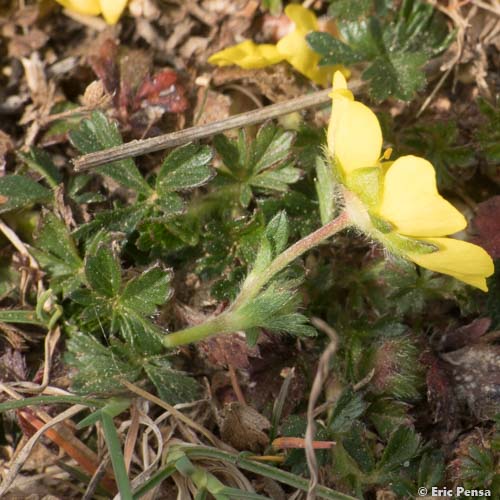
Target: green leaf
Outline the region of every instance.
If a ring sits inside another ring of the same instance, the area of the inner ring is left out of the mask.
[[[429,489],[435,486],[442,485],[445,473],[445,466],[443,453],[440,451],[436,451],[424,454],[420,462],[417,480],[417,485],[420,487],[425,487]]]
[[[123,142],[116,123],[109,121],[102,111],[94,111],[89,119],[82,120],[81,124],[77,130],[73,130],[69,135],[71,143],[82,153],[86,154],[121,145]],[[123,186],[147,197],[152,194],[152,190],[140,173],[133,160],[131,158],[113,162],[96,168],[95,171],[101,174],[112,178]]]
[[[183,198],[177,194],[172,192],[161,192],[158,197],[155,204],[157,208],[159,208],[163,217],[172,216],[180,214],[184,211],[185,206]]]
[[[318,155],[316,158],[315,165],[316,173],[315,186],[318,199],[322,226],[333,220],[335,213],[335,188],[336,184],[333,171],[330,164],[322,156]]]
[[[78,422],[76,426],[77,429],[82,429],[93,425],[98,422],[101,418],[103,412],[112,417],[118,416],[125,411],[129,409],[131,402],[129,399],[125,399],[116,397],[111,397],[105,404],[101,404],[99,409],[95,411]]]
[[[277,164],[285,161],[291,153],[290,149],[295,138],[295,134],[289,131],[285,131],[276,127],[271,123],[260,128],[256,138],[251,149],[250,158],[253,173],[258,173],[270,168]]]
[[[381,459],[377,465],[378,469],[386,473],[399,470],[402,464],[404,464],[414,458],[420,452],[421,441],[420,437],[411,427],[401,426],[393,432],[383,452]]]
[[[372,472],[375,466],[375,458],[366,435],[367,433],[364,425],[358,421],[354,421],[346,434],[342,439],[342,443],[345,449],[356,462],[359,468],[363,473],[368,474]]]
[[[453,34],[449,32],[445,19],[433,6],[421,0],[403,0],[400,5],[392,2],[369,2],[364,0],[347,1],[339,0],[332,5],[331,10],[341,12],[336,18],[342,42],[326,33],[311,33],[306,37],[313,49],[322,56],[320,65],[342,64],[349,65],[360,62],[368,63],[368,67],[361,76],[370,82],[370,95],[379,101],[389,97],[408,100],[426,84],[423,66],[430,58],[442,52],[451,42]],[[370,3],[374,6],[369,16]]]
[[[306,35],[306,40],[313,50],[322,56],[319,65],[324,66],[336,65],[340,64],[348,66],[361,60],[361,55],[353,50],[350,46],[335,38],[328,33],[324,32],[314,32]]]
[[[138,248],[142,251],[150,253],[153,256],[162,256],[183,248],[197,245],[199,240],[200,233],[199,218],[187,214],[183,214],[163,222],[159,222],[155,220],[149,220],[140,225],[139,231],[140,235],[136,243]]]
[[[48,153],[38,148],[32,147],[28,153],[19,152],[18,155],[27,165],[30,168],[45,178],[49,185],[53,188],[57,187],[62,180],[62,175],[52,161]]]
[[[380,398],[371,404],[368,410],[368,417],[375,427],[377,431],[384,439],[388,439],[395,428],[399,427],[408,421],[408,404],[388,398]]]
[[[86,204],[97,203],[106,201],[106,197],[100,193],[92,191],[82,192],[91,181],[93,177],[91,175],[84,174],[76,175],[70,178],[67,183],[67,195],[79,204]]]
[[[145,203],[136,203],[134,205],[121,208],[116,208],[113,210],[107,210],[102,212],[98,212],[90,222],[80,225],[73,233],[74,237],[79,240],[85,240],[101,230],[105,230],[109,232],[114,231],[119,231],[128,235],[137,228],[138,224],[150,213],[150,206]]]
[[[277,170],[273,170],[265,171],[262,173],[253,177],[249,183],[252,186],[263,189],[285,192],[289,190],[289,184],[292,184],[298,181],[302,177],[302,173],[298,168],[293,167],[284,166]]]
[[[98,293],[105,296],[110,297],[116,296],[120,288],[121,282],[121,271],[120,266],[110,250],[102,244],[97,250],[95,254],[87,256],[85,264],[85,275],[88,282],[92,289]]]
[[[368,407],[368,403],[364,402],[362,395],[358,392],[355,393],[351,388],[346,388],[342,393],[335,405],[328,425],[330,430],[335,433],[342,433],[349,430],[356,419],[362,415]]]
[[[246,340],[249,347],[253,347],[257,345],[258,340],[260,336],[261,330],[260,328],[250,328],[245,331]]]
[[[231,140],[221,135],[214,137],[214,145],[223,162],[223,166],[219,168],[219,184],[235,185],[239,194],[239,200],[242,207],[248,207],[253,196],[252,187],[268,191],[280,191],[285,192],[289,190],[289,185],[298,181],[303,173],[295,167],[293,161],[289,160],[292,145],[296,135],[270,124],[261,127],[254,141],[250,144],[244,131],[240,132],[237,140]]]
[[[139,375],[142,369],[139,365],[132,363],[130,358],[124,355],[127,350],[124,345],[114,341],[110,347],[105,347],[91,335],[77,331],[71,334],[67,342],[67,352],[65,356],[65,361],[75,369],[72,379],[72,387],[75,392],[84,394],[110,392],[115,393],[121,388],[120,379],[135,381]]]
[[[429,58],[424,52],[418,52],[410,53],[404,52],[402,53],[395,53],[379,57],[374,60],[371,66],[364,71],[362,75],[363,79],[370,80],[371,85],[370,92],[374,99],[380,101],[390,97],[395,97],[404,100],[410,100],[416,92],[420,90],[425,86],[426,80],[422,68]]]
[[[289,237],[289,224],[287,215],[285,211],[281,211],[273,217],[266,227],[265,236],[272,245],[272,252],[275,257],[286,248]]]
[[[353,21],[367,14],[373,3],[372,0],[332,0],[328,12],[333,18],[349,21]]]
[[[151,363],[145,364],[145,370],[148,376],[155,386],[161,399],[172,405],[192,401],[199,397],[200,388],[199,384],[193,379],[179,372],[174,370],[164,361],[156,364]]]
[[[483,98],[478,98],[478,107],[485,120],[485,121],[476,133],[476,137],[479,142],[483,153],[487,161],[493,164],[497,164],[500,163],[500,107],[498,103],[494,104],[489,102]]]
[[[26,177],[18,175],[8,175],[0,178],[0,213],[2,213],[17,209],[22,208],[38,203],[48,202],[52,200],[52,192],[38,183]]]
[[[158,327],[132,310],[125,309],[121,307],[117,310],[113,311],[115,315],[115,323],[111,327],[113,331],[119,330],[121,336],[126,343],[127,349],[129,349],[132,356],[151,356],[158,355],[164,350],[161,340],[162,333]]]
[[[224,165],[228,168],[233,171],[238,170],[242,167],[240,163],[240,151],[238,147],[238,143],[230,139],[223,134],[219,134],[214,137],[213,142],[215,148],[217,152],[220,156]]]
[[[6,309],[2,309],[0,312],[0,322],[11,323],[31,324],[33,325],[45,327],[45,324],[37,318],[37,316],[34,310],[24,310]]]
[[[308,318],[301,314],[294,312],[298,305],[298,298],[297,294],[292,288],[297,284],[294,282],[282,282],[274,281],[262,292],[258,296],[247,302],[238,309],[238,315],[240,319],[242,328],[245,330],[259,327],[268,329],[272,331],[292,334],[300,336],[314,336],[318,334],[312,326],[308,324]]]
[[[33,254],[37,259],[43,269],[49,272],[51,287],[56,293],[61,289],[66,295],[77,288],[81,283],[83,276],[83,262],[72,238],[67,228],[63,222],[51,212],[47,212],[44,216],[41,228],[35,243],[36,247],[32,249]]]
[[[156,306],[162,305],[166,303],[172,291],[170,287],[171,278],[171,274],[165,271],[157,265],[127,283],[120,297],[120,302],[124,307],[132,309],[137,312],[144,315],[150,315],[154,314],[156,310]]]
[[[213,157],[213,153],[211,148],[207,146],[189,144],[172,151],[163,162],[158,175],[156,187],[160,196],[173,191],[185,190],[203,185],[213,177],[214,173],[210,166]]]

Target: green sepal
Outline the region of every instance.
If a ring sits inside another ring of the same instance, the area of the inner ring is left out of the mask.
[[[439,247],[433,244],[414,238],[401,235],[395,232],[384,234],[382,241],[390,250],[399,255],[418,254],[420,255],[432,253],[439,250]]]
[[[370,208],[378,206],[380,204],[381,198],[383,175],[381,168],[377,166],[373,167],[360,168],[353,171],[346,176],[346,186],[353,192]]]
[[[394,231],[395,227],[393,224],[386,220],[375,215],[371,214],[368,215],[370,215],[370,219],[374,227],[379,231],[384,234],[386,234],[390,233]]]

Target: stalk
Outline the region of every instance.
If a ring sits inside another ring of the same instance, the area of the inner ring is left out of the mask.
[[[265,271],[257,274],[250,272],[243,284],[240,292],[233,303],[225,312],[202,323],[168,335],[163,338],[163,343],[167,348],[171,348],[195,342],[217,334],[229,333],[243,329],[237,313],[242,306],[258,295],[270,280],[292,262],[307,251],[315,247],[325,240],[349,226],[350,222],[347,212],[342,212],[339,216],[312,233],[298,241],[276,257]]]

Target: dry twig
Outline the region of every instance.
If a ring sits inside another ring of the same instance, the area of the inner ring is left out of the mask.
[[[336,331],[322,320],[314,317],[311,321],[315,327],[327,334],[331,341],[321,356],[319,361],[317,371],[313,383],[308,403],[307,414],[307,427],[305,437],[305,449],[307,462],[311,478],[310,479],[307,500],[315,500],[316,496],[316,488],[318,484],[318,467],[314,447],[315,423],[314,416],[316,403],[323,389],[323,385],[328,375],[330,361],[337,348],[338,341]]]
[[[330,102],[330,94],[333,89],[326,89],[293,99],[248,112],[239,114],[216,122],[194,127],[155,137],[141,140],[135,140],[125,144],[104,150],[84,155],[74,160],[75,170],[79,172],[89,170],[100,165],[130,157],[134,157],[180,145],[196,140],[209,137],[229,130],[259,123],[287,114]],[[350,83],[350,88],[355,91],[360,85]]]

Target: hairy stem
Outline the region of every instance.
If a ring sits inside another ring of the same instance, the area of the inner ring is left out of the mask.
[[[310,249],[347,227],[351,223],[348,216],[344,211],[335,219],[295,243],[275,258],[263,273],[250,273],[244,282],[240,292],[233,303],[225,312],[202,323],[168,335],[163,338],[163,343],[166,347],[170,348],[198,341],[217,334],[234,332],[245,327],[241,325],[237,312],[242,306],[255,297],[272,278],[297,258]]]
[[[269,267],[262,273],[257,275],[250,273],[245,281],[239,294],[231,306],[229,310],[236,310],[243,304],[257,295],[261,290],[273,277],[284,269],[297,258],[303,254],[308,250],[316,246],[325,240],[347,227],[350,223],[348,216],[344,211],[338,217],[323,226],[317,230],[298,241],[276,257],[271,263]]]

